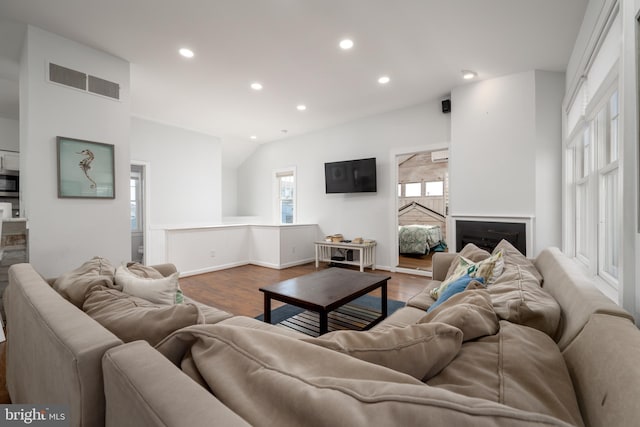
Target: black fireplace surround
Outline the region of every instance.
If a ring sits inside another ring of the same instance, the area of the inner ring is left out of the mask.
[[[456,247],[459,252],[466,244],[471,243],[490,252],[495,248],[500,241],[504,239],[508,241],[524,255],[526,256],[526,224],[520,223],[478,221],[456,220]]]

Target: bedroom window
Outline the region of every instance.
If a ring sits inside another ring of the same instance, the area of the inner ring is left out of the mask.
[[[433,181],[431,182],[426,182],[425,185],[425,195],[428,196],[443,196],[444,194],[444,182],[442,181]]]
[[[279,224],[291,224],[295,223],[296,208],[295,205],[295,170],[285,170],[276,172],[277,201],[278,217]]]
[[[409,183],[405,183],[405,197],[421,197],[422,195],[422,183],[420,182],[413,182]]]

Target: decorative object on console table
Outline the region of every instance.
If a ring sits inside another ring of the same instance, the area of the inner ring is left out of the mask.
[[[96,198],[115,199],[115,189],[114,178],[115,174],[114,151],[114,145],[57,136],[58,189],[58,198]]]
[[[372,270],[375,270],[375,256],[376,240],[364,240],[360,243],[346,242],[337,242],[319,241],[315,242],[316,268],[319,268],[319,261],[352,265],[356,265],[360,267],[360,271],[363,272],[365,267],[371,267]],[[334,250],[345,250],[344,258],[340,259],[332,254]],[[348,251],[353,251],[349,261]],[[358,252],[359,257],[356,260],[354,252]]]

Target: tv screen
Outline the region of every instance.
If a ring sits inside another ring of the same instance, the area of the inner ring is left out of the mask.
[[[368,158],[362,159],[329,163],[325,163],[325,181],[326,193],[344,193],[367,192],[377,192],[376,169],[376,158]]]

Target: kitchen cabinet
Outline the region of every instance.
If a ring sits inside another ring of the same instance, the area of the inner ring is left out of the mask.
[[[19,153],[6,151],[0,151],[0,170],[19,171]]]

